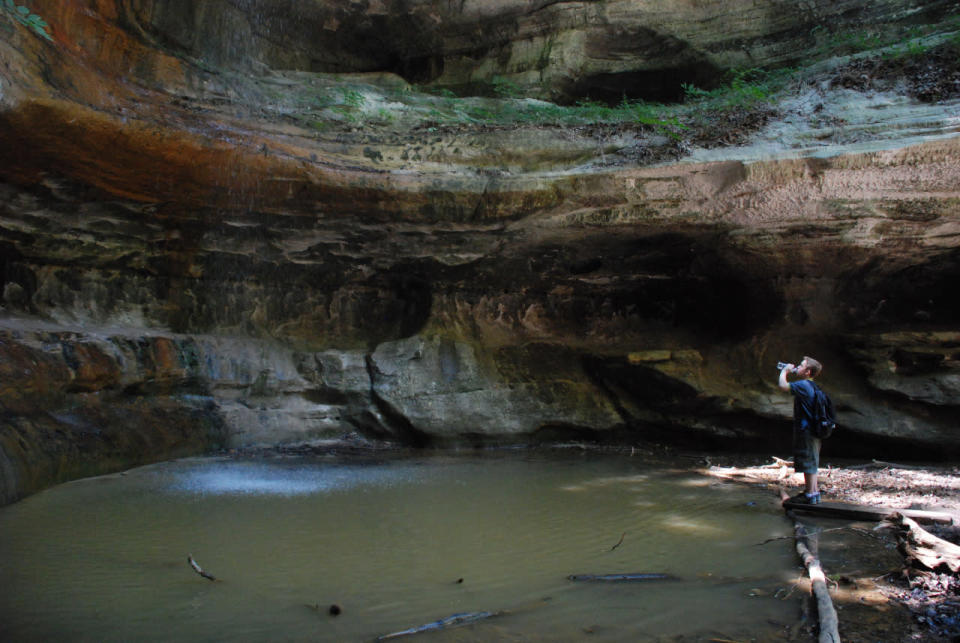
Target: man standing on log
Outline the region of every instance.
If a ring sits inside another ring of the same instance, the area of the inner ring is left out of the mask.
[[[815,389],[812,381],[822,370],[821,364],[815,359],[805,356],[799,366],[785,364],[779,373],[779,388],[790,392],[794,397],[793,426],[793,453],[795,473],[803,473],[805,485],[804,491],[790,498],[791,502],[806,504],[819,504],[821,500],[818,485],[818,471],[821,440],[813,435]],[[799,379],[788,383],[788,376],[791,372]]]

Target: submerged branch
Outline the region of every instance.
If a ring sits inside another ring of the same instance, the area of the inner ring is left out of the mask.
[[[659,580],[677,580],[677,577],[664,573],[615,573],[613,574],[576,574],[568,576],[568,579],[572,581],[603,582],[643,582]]]
[[[200,566],[192,557],[192,555],[188,555],[188,562],[192,569],[198,574],[202,577],[212,581],[218,580],[211,574],[203,570]]]
[[[479,612],[458,613],[433,622],[377,637],[377,641],[389,640],[434,631],[443,630],[474,623],[501,615],[505,612],[489,612],[483,611]]]
[[[613,546],[611,548],[609,551],[613,551],[617,548],[623,543],[626,533],[627,532],[623,532],[618,542]]]

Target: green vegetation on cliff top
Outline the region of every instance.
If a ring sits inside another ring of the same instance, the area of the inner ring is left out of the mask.
[[[834,33],[818,26],[810,35],[816,42],[817,57],[804,67],[772,69],[731,69],[721,84],[709,90],[684,83],[682,102],[667,104],[626,98],[613,105],[586,98],[570,106],[524,97],[519,86],[509,79],[498,75],[491,79],[486,96],[459,96],[447,88],[409,85],[397,79],[383,83],[380,77],[310,74],[305,83],[283,84],[266,90],[266,102],[285,115],[317,131],[347,127],[411,127],[429,129],[435,127],[474,127],[633,125],[678,141],[716,119],[729,119],[731,114],[774,112],[779,99],[826,65],[838,65],[864,55],[891,61],[908,61],[938,47],[952,47],[960,54],[960,15],[938,25],[920,25],[893,33],[874,31]]]

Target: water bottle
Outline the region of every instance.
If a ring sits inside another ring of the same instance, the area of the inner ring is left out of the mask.
[[[782,371],[787,365],[787,363],[783,362],[778,362],[777,367],[778,371]],[[794,367],[787,371],[792,373],[796,372],[796,367]]]

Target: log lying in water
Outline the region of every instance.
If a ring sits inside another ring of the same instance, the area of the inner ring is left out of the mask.
[[[836,610],[832,602],[826,582],[826,577],[816,553],[818,546],[818,537],[814,534],[808,534],[805,527],[800,523],[792,509],[788,494],[780,487],[779,492],[786,515],[794,522],[794,528],[796,544],[796,550],[807,570],[811,583],[811,589],[816,602],[819,624],[818,643],[840,643],[838,628],[839,624]],[[798,507],[807,507],[811,505],[796,505]],[[817,508],[822,505],[812,505]]]
[[[587,582],[642,582],[662,580],[678,580],[677,577],[664,573],[616,573],[612,574],[579,574],[567,576],[569,580]]]
[[[376,640],[381,641],[430,632],[448,629],[474,623],[504,614],[506,612],[490,612],[483,611],[479,612],[471,612],[454,614],[436,621],[404,630],[380,636]]]
[[[797,503],[787,500],[783,502],[783,507],[788,510],[826,517],[852,519],[850,520],[879,522],[894,514],[898,513],[922,523],[953,524],[954,516],[948,513],[922,510],[900,509],[893,509],[836,502],[825,502],[815,505]]]
[[[549,603],[551,597],[546,597],[535,601],[511,608],[491,612],[485,611],[458,613],[433,622],[377,637],[376,641],[388,640],[413,635],[444,630],[475,623],[492,618],[529,611],[540,608]]]
[[[832,602],[826,582],[826,577],[819,560],[813,552],[816,547],[811,545],[810,537],[807,533],[805,527],[799,522],[795,521],[796,550],[807,569],[811,583],[811,587],[816,603],[819,622],[818,643],[839,643],[841,639],[838,630],[839,625],[837,612]]]

